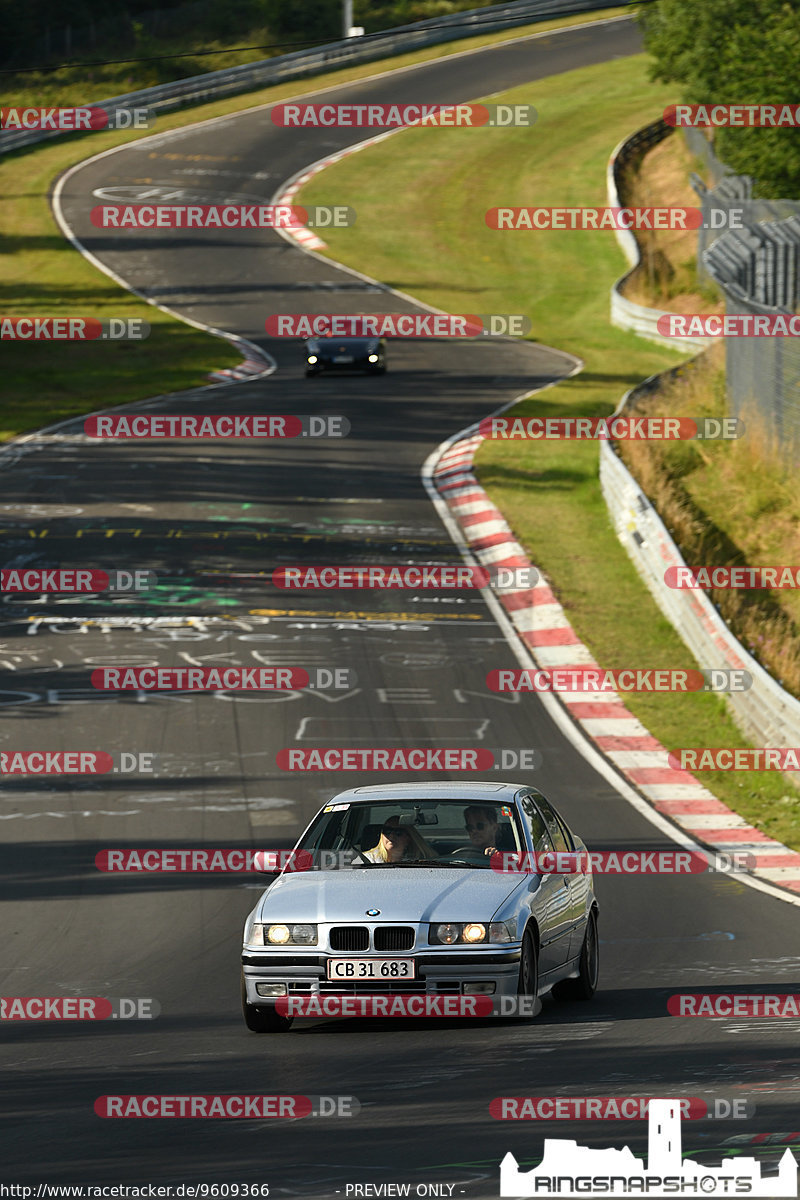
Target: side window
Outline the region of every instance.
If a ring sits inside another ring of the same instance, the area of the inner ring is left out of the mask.
[[[551,849],[551,839],[542,816],[531,796],[523,796],[520,801],[521,807],[525,815],[531,834],[534,851],[545,852]]]
[[[567,852],[574,849],[571,837],[559,818],[547,801],[542,795],[537,795],[537,803],[544,816],[552,841],[554,850],[558,852]]]

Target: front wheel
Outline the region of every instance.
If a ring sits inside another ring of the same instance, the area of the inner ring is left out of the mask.
[[[563,980],[553,987],[553,994],[557,999],[587,1001],[593,997],[597,988],[599,973],[599,949],[596,912],[592,908],[588,919],[579,962],[579,974],[577,978]]]
[[[541,1001],[538,996],[538,951],[533,934],[530,930],[526,930],[523,938],[517,991],[520,1001],[524,999],[528,1002],[520,1005],[519,1016],[531,1018],[537,1015],[541,1010]]]
[[[274,1006],[259,1006],[251,1004],[247,1001],[246,986],[243,971],[241,977],[241,993],[243,1017],[247,1029],[254,1033],[277,1032],[287,1031],[291,1026],[293,1018],[284,1016],[276,1012]]]

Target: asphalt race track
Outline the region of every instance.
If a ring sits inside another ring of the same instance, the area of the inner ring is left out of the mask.
[[[0,1081],[5,1130],[4,1175],[19,1183],[266,1183],[272,1196],[344,1197],[346,1184],[452,1184],[454,1197],[496,1197],[498,1161],[510,1149],[525,1167],[539,1161],[544,1135],[645,1152],[645,1122],[494,1122],[488,1108],[494,1096],[636,1094],[747,1098],[757,1106],[751,1119],[683,1122],[683,1147],[716,1167],[726,1138],[789,1134],[798,1128],[798,1020],[680,1020],[667,1015],[666,999],[674,990],[798,990],[800,951],[796,906],[725,876],[599,878],[602,988],[589,1006],[548,1001],[536,1022],[299,1021],[287,1035],[256,1037],[244,1030],[239,1007],[239,933],[263,883],[253,875],[110,875],[95,869],[95,854],[110,847],[288,847],[325,798],[378,775],[283,773],[274,763],[281,747],[339,745],[537,747],[543,768],[501,776],[539,785],[593,849],[650,849],[672,844],[592,769],[533,696],[493,696],[483,684],[488,670],[518,664],[479,593],[376,591],[287,594],[270,583],[272,568],[297,563],[461,562],[420,481],[422,464],[440,442],[524,392],[570,373],[575,363],[559,351],[530,343],[394,342],[386,377],[305,380],[299,343],[265,339],[263,319],[269,312],[410,310],[406,303],[302,252],[269,231],[111,233],[93,228],[88,214],[108,188],[187,188],[200,203],[246,196],[263,202],[303,166],[367,135],[362,130],[281,131],[260,110],[151,138],[86,164],[70,176],[61,198],[64,218],[85,247],[132,286],[177,312],[258,342],[278,363],[266,379],[148,401],[137,411],[341,414],[353,427],[348,438],[264,443],[87,443],[79,426],[3,451],[3,561],[45,566],[151,567],[164,579],[155,598],[4,603],[0,615],[0,699],[6,748],[100,749],[156,754],[156,773],[4,782],[0,821],[4,942],[0,988],[2,995],[152,997],[161,1008],[155,1021],[4,1023]],[[325,94],[327,100],[452,102],[477,98],[556,72],[639,51],[633,23],[617,21],[436,62]],[[103,693],[89,682],[98,665],[349,667],[356,686],[340,691],[212,695]],[[356,1096],[362,1108],[353,1118],[226,1121],[102,1120],[92,1106],[108,1093],[275,1093]],[[783,1147],[762,1139],[762,1160],[773,1171]]]

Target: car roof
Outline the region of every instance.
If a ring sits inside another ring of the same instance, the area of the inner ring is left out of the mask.
[[[325,335],[318,335],[305,340],[320,343],[325,343],[333,345],[337,344],[351,346],[361,345],[382,340],[378,335],[373,335],[358,337],[336,337]]]
[[[367,802],[423,799],[428,800],[461,800],[511,803],[520,790],[529,790],[528,785],[520,784],[473,781],[436,781],[410,783],[376,784],[354,788],[336,795],[327,804],[345,802]]]

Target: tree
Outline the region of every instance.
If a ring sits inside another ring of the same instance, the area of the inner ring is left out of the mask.
[[[800,2],[793,0],[711,0],[660,0],[639,7],[638,18],[643,31],[646,49],[652,57],[651,78],[682,84],[680,102],[691,104],[736,104],[785,103],[797,107],[800,54]],[[725,128],[715,130],[715,153],[736,172],[754,176],[758,196],[800,198],[800,128]]]

